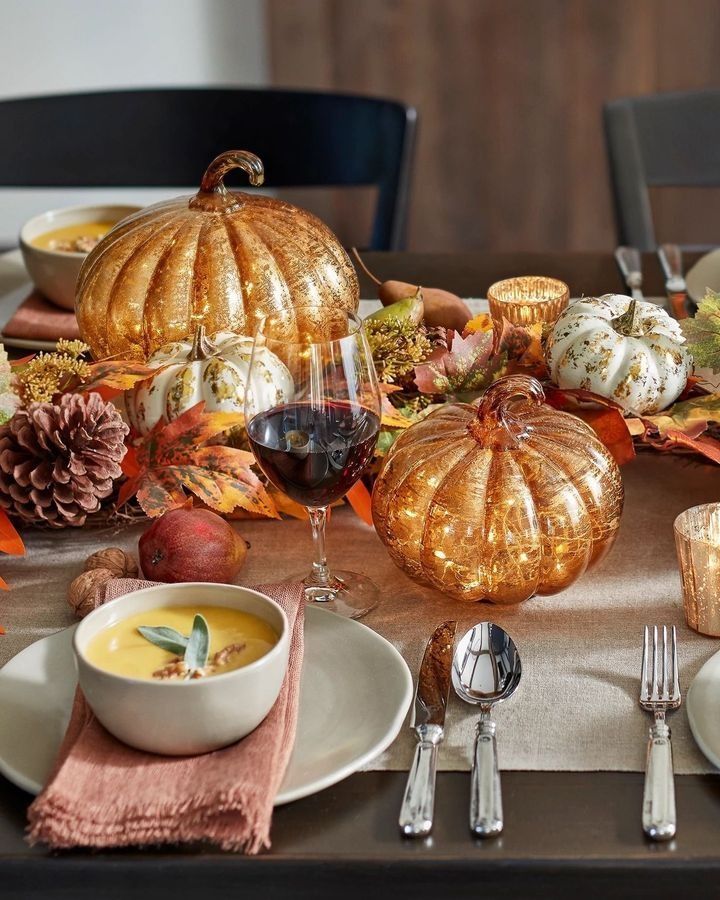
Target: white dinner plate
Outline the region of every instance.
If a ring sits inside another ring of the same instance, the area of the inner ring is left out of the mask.
[[[720,769],[720,650],[703,665],[694,679],[687,693],[686,704],[688,719],[692,734],[702,753],[716,766]]]
[[[688,271],[686,275],[686,284],[689,296],[697,303],[705,294],[708,288],[720,292],[720,249],[716,249],[702,256]]]
[[[296,740],[276,806],[313,794],[334,784],[358,770],[392,743],[401,728],[412,697],[412,679],[405,660],[389,642],[362,624],[314,607],[307,607],[305,622],[305,649]],[[71,646],[73,626],[34,643],[15,656],[0,671],[0,772],[16,785],[32,793],[38,793],[47,780],[68,723],[76,684],[76,672]]]

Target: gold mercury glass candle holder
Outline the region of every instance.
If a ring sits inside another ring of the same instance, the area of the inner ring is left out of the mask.
[[[681,513],[675,520],[674,531],[683,590],[685,615],[688,626],[702,634],[715,637],[720,636],[720,502],[693,507]]]
[[[558,279],[542,276],[520,276],[499,281],[490,286],[487,293],[490,313],[496,330],[501,330],[503,318],[515,325],[527,326],[538,322],[552,324],[569,303],[569,286]]]

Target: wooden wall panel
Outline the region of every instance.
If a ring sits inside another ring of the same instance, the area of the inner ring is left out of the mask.
[[[716,0],[268,0],[272,82],[277,85],[345,90],[388,96],[416,105],[421,115],[409,235],[410,249],[600,249],[614,246],[614,230],[601,125],[601,105],[606,99],[661,90],[720,87],[720,3]],[[714,192],[675,192],[654,199],[662,238],[683,241],[685,229],[707,242],[720,239],[720,197]],[[342,234],[354,217],[353,202],[336,199],[324,211]]]

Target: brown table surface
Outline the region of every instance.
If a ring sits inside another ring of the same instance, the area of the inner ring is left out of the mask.
[[[160,850],[51,854],[26,846],[23,837],[28,796],[0,777],[0,898],[26,897],[103,898],[263,897],[334,898],[352,900],[370,895],[420,898],[521,897],[583,898],[680,896],[691,890],[694,898],[720,896],[720,785],[716,775],[676,778],[679,835],[670,845],[655,845],[645,840],[639,827],[643,776],[636,773],[580,773],[506,772],[503,777],[506,830],[500,839],[484,842],[472,840],[467,829],[468,773],[441,773],[438,777],[436,820],[432,838],[412,843],[398,837],[396,820],[405,779],[404,773],[374,772],[358,774],[316,795],[275,811],[272,851],[254,859],[206,849]],[[464,296],[483,296],[491,281],[514,274],[549,274],[569,282],[572,295],[619,291],[623,288],[610,254],[366,254],[366,262],[379,276],[446,288]],[[662,275],[653,256],[644,260],[647,294],[662,294]],[[363,283],[362,296],[374,296],[367,281]]]

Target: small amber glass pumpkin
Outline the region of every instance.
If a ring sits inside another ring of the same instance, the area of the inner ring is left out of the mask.
[[[509,604],[564,590],[607,552],[616,536],[623,504],[623,486],[617,464],[589,427],[577,417],[546,407],[541,383],[527,376],[508,376],[490,386],[478,404],[447,404],[403,433],[390,450],[374,488],[372,509],[376,530],[396,564],[413,577],[459,599]]]
[[[293,311],[296,305],[356,311],[360,296],[357,276],[351,261],[330,229],[309,212],[274,198],[226,190],[222,179],[232,168],[245,170],[252,185],[262,185],[265,173],[259,157],[244,151],[227,151],[210,163],[195,197],[183,197],[146,208],[121,221],[88,256],[80,272],[76,292],[76,311],[81,335],[96,358],[114,355],[146,358],[163,345],[192,335],[200,324],[210,333],[221,331],[253,334],[257,318],[269,314],[287,325],[289,339],[302,327]]]

